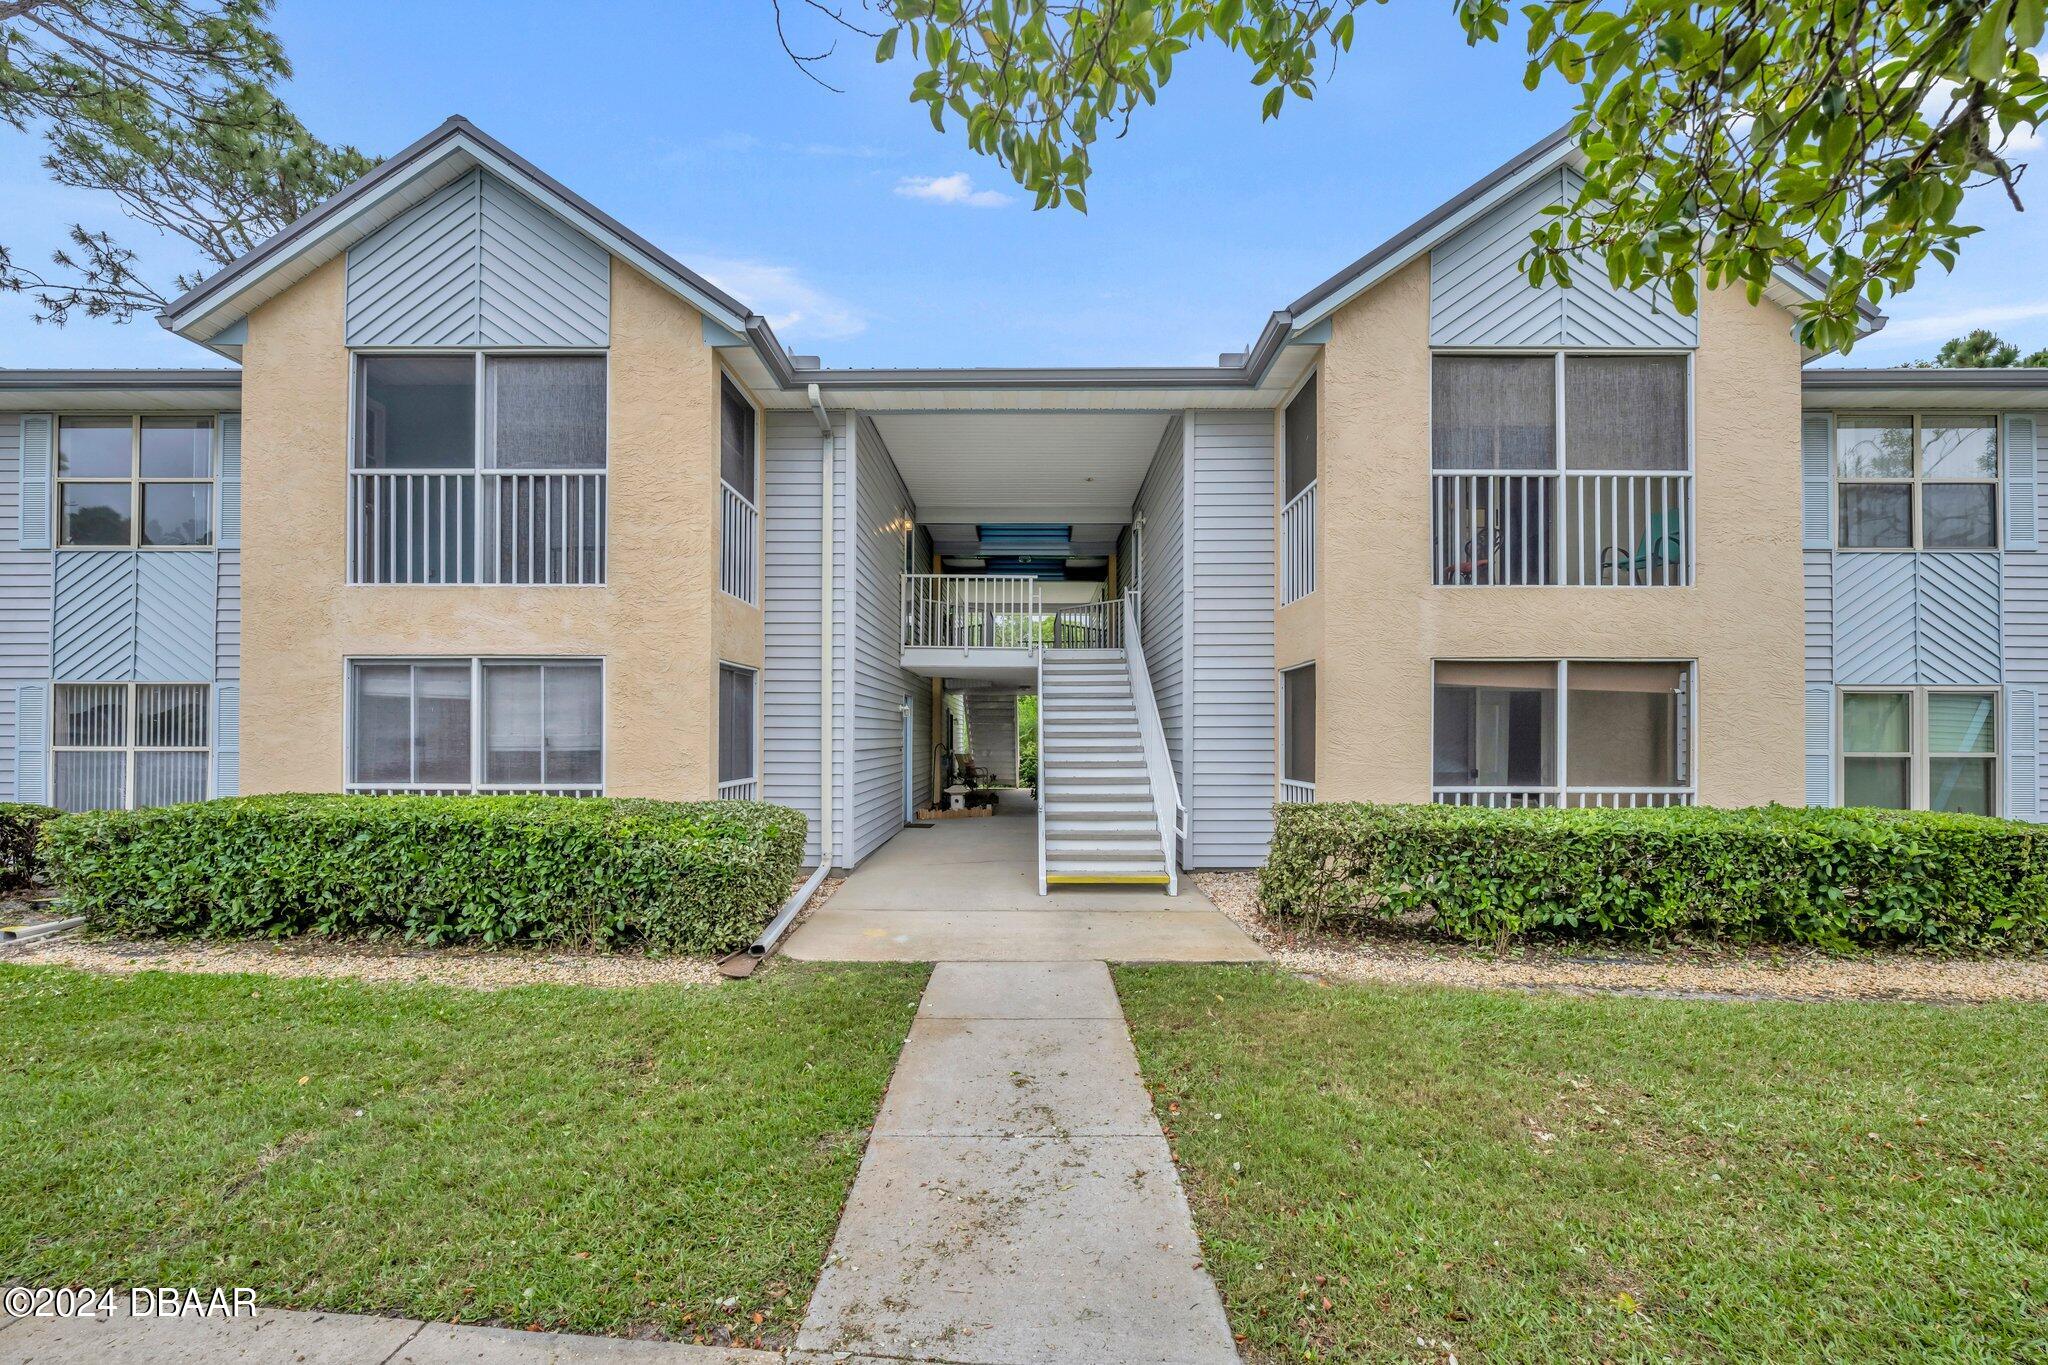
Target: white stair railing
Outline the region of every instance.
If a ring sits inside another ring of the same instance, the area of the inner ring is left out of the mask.
[[[1127,665],[1168,883],[1168,895],[1177,895],[1179,832],[1184,822],[1178,789],[1146,663],[1139,624],[1141,595],[1135,590],[1125,593],[1121,605]],[[1043,857],[1043,832],[1041,828],[1041,861]],[[1040,713],[1044,710],[1042,691]],[[1041,765],[1045,761],[1041,745]]]
[[[1062,649],[1114,649],[1124,647],[1126,603],[1119,601],[1102,601],[1056,608],[1053,612],[1047,647]]]
[[[1045,693],[1044,688],[1044,653],[1040,650],[1034,652],[1035,679],[1034,692],[1038,699],[1034,720],[1037,736],[1037,762],[1038,766],[1036,810],[1037,830],[1037,878],[1039,895],[1044,896],[1050,892],[1047,874],[1046,816],[1049,788],[1047,779],[1048,759],[1044,738]]]

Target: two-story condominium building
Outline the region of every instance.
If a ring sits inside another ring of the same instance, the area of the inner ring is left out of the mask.
[[[1813,282],[1784,270],[1759,302],[1711,291],[1691,319],[1584,270],[1574,287],[1530,287],[1516,266],[1542,210],[1573,191],[1574,149],[1553,136],[1271,316],[1250,349],[1199,367],[860,370],[788,354],[763,318],[462,119],[453,119],[171,306],[164,324],[239,369],[0,373],[0,791],[76,809],[288,790],[762,797],[811,816],[813,860],[858,865],[963,772],[1014,781],[1016,696],[1042,705],[1040,881],[1154,880],[1263,858],[1276,802],[1321,799],[1563,805],[1861,803],[2037,815],[2042,691],[2048,684],[2048,564],[2039,553],[2034,412],[2048,404],[2038,373],[1810,369],[1791,326]]]

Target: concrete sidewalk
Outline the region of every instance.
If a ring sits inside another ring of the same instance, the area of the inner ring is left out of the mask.
[[[987,1365],[1224,1365],[1239,1359],[1218,1295],[1200,1262],[1199,1246],[1166,1141],[1155,1118],[1107,969],[1101,962],[1011,963],[941,963],[935,970],[885,1100],[792,1359],[807,1361],[878,1358]]]
[[[211,1365],[221,1362],[290,1362],[294,1365],[775,1365],[784,1358],[778,1353],[713,1348],[682,1344],[523,1331],[358,1315],[264,1309],[250,1317],[194,1319],[115,1316],[71,1319],[0,1317],[0,1361],[7,1365]]]

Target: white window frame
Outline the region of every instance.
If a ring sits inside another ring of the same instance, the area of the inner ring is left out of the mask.
[[[609,347],[472,347],[365,346],[350,348],[347,405],[347,438],[343,498],[347,511],[343,537],[353,543],[354,483],[356,475],[405,472],[467,476],[476,482],[479,509],[482,501],[482,475],[497,473],[580,475],[598,474],[604,478],[606,491],[595,530],[601,557],[597,578],[581,583],[526,583],[483,579],[480,544],[476,547],[478,576],[471,581],[387,583],[363,579],[352,556],[345,575],[346,586],[377,588],[542,588],[553,589],[604,588],[608,583],[611,499],[609,493],[610,456],[613,448],[615,400]],[[489,410],[488,361],[492,358],[601,358],[605,364],[606,399],[603,466],[593,469],[542,469],[499,471],[486,459],[494,450],[495,433]],[[472,460],[470,466],[410,471],[377,470],[362,465],[361,434],[362,361],[370,357],[474,356]]]
[[[56,415],[51,435],[50,488],[53,545],[58,552],[102,552],[130,550],[151,553],[213,552],[219,541],[218,475],[221,413],[149,413],[77,412]],[[143,487],[153,485],[204,485],[207,489],[208,538],[204,543],[193,545],[143,545]],[[126,416],[130,424],[130,464],[127,476],[70,476],[60,473],[62,432],[65,422],[99,421]],[[127,486],[130,490],[129,538],[126,544],[80,544],[67,542],[63,508],[63,490],[68,485]],[[204,478],[144,476],[141,470],[142,432],[145,419],[205,422],[209,433],[209,472]]]
[[[750,724],[751,738],[750,753],[752,773],[746,777],[727,780],[714,771],[714,790],[720,799],[757,799],[762,773],[763,744],[762,725],[762,670],[758,667],[720,658],[718,665],[720,676],[726,668],[750,677],[751,720]],[[722,756],[723,726],[723,690],[721,684],[714,749],[714,764]],[[744,794],[739,793],[740,788],[748,789]]]
[[[1905,411],[1893,409],[1843,410],[1829,413],[1829,512],[1834,550],[1856,554],[1934,553],[1939,554],[1991,554],[2004,549],[2006,522],[2003,488],[2007,457],[2003,415],[1996,411]],[[1911,422],[1912,472],[1906,476],[1842,478],[1839,467],[1839,435],[1841,420],[1845,418],[1903,420]],[[1992,489],[1993,535],[1991,544],[1979,546],[1931,546],[1926,544],[1922,489],[1929,485],[1989,485]],[[1928,417],[1981,418],[1989,420],[1998,466],[1991,477],[1927,477],[1923,457],[1923,424]],[[1909,493],[1910,544],[1902,546],[1852,546],[1844,543],[1840,496],[1843,486],[1907,486]]]
[[[1834,791],[1845,798],[1847,762],[1852,758],[1906,758],[1908,762],[1908,810],[1928,810],[1931,797],[1931,761],[1935,758],[1957,758],[1990,762],[1991,815],[2002,816],[2005,808],[2004,784],[2006,779],[2004,689],[1997,685],[1892,685],[1858,684],[1837,686],[1834,719]],[[1992,744],[1989,754],[1932,754],[1928,741],[1928,697],[1944,693],[1991,698]],[[1843,697],[1855,695],[1906,695],[1909,700],[1909,753],[1846,750],[1846,710]]]
[[[145,753],[197,753],[205,757],[205,793],[200,799],[209,799],[214,795],[215,688],[212,682],[153,680],[124,682],[61,680],[52,682],[50,709],[50,797],[54,803],[57,786],[57,756],[67,753],[123,753],[123,810],[137,810],[137,755]],[[140,687],[193,687],[201,690],[208,743],[204,746],[139,745],[138,703]],[[76,687],[115,687],[123,689],[124,741],[122,745],[87,745],[55,743],[60,710],[59,691]]]
[[[1316,670],[1317,660],[1307,660],[1276,671],[1276,709],[1279,719],[1276,771],[1280,802],[1285,803],[1313,803],[1316,799],[1316,784],[1312,781],[1302,781],[1288,776],[1289,734],[1292,718],[1288,698],[1287,682],[1289,675],[1305,669]],[[1316,715],[1318,751],[1320,747],[1321,680],[1319,673],[1316,680]]]
[[[1430,662],[1430,747],[1428,777],[1433,801],[1441,801],[1441,792],[1469,792],[1536,795],[1539,799],[1531,801],[1456,801],[1452,804],[1569,806],[1576,795],[1580,805],[1632,804],[1582,799],[1602,793],[1650,792],[1672,798],[1647,802],[1653,805],[1691,805],[1697,803],[1700,784],[1700,699],[1701,669],[1697,659],[1645,656],[1620,659],[1591,657],[1488,659],[1465,657],[1434,657]],[[1440,786],[1436,781],[1435,755],[1437,675],[1439,665],[1466,663],[1549,665],[1555,668],[1555,770],[1553,783],[1519,787]],[[1683,667],[1686,714],[1682,719],[1686,736],[1686,781],[1668,788],[1628,788],[1575,786],[1570,783],[1569,756],[1570,667],[1574,664],[1617,664],[1674,665]]]
[[[342,661],[343,726],[342,768],[345,792],[361,794],[421,793],[436,794],[552,794],[602,796],[608,791],[609,736],[611,712],[608,663],[604,657],[583,655],[380,655],[351,656]],[[599,775],[595,784],[489,783],[483,780],[486,759],[483,672],[487,665],[596,665],[599,671]],[[353,767],[357,751],[353,680],[357,667],[381,665],[448,665],[467,664],[470,668],[470,780],[466,783],[401,783],[356,781]]]

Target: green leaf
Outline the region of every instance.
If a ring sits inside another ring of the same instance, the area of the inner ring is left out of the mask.
[[[883,33],[876,46],[875,61],[879,64],[888,62],[894,57],[900,30],[896,28],[891,28]]]

